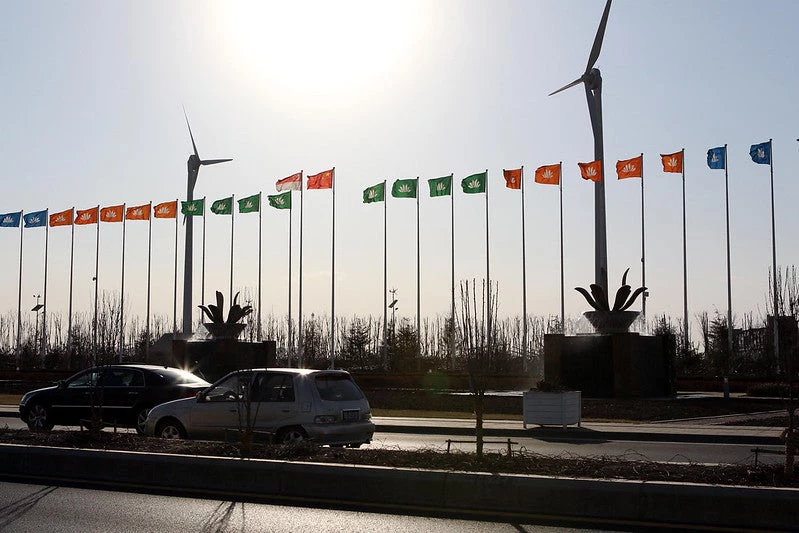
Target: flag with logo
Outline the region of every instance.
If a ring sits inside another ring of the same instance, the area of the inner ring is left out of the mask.
[[[21,210],[20,212],[0,214],[0,227],[19,227],[22,216]]]
[[[218,215],[228,215],[232,214],[233,210],[233,197],[231,197],[220,199],[213,202],[210,208],[211,212]]]
[[[238,200],[239,213],[244,213],[259,212],[260,208],[260,193],[255,195]]]
[[[26,214],[23,216],[24,224],[25,228],[47,226],[47,210],[43,210]]]
[[[642,178],[643,162],[643,155],[625,160],[619,160],[616,164],[616,170],[618,179],[635,178]]]
[[[392,186],[392,196],[396,198],[417,198],[417,179],[397,179]]]
[[[669,173],[679,173],[683,172],[683,152],[679,151],[672,154],[660,154],[662,161],[663,171]]]
[[[602,173],[602,160],[597,160],[587,163],[582,163],[578,162],[582,178],[594,182],[600,182]]]
[[[190,201],[181,201],[181,214],[188,216],[201,216],[204,211],[204,198]]]
[[[113,206],[105,207],[100,210],[100,219],[104,222],[120,222],[123,220],[124,206],[122,205]]]
[[[513,169],[511,170],[503,169],[503,175],[506,182],[506,187],[512,189],[521,189],[522,173],[522,169],[520,168],[518,169]]]
[[[73,215],[74,209],[72,208],[61,212],[54,213],[49,216],[49,224],[51,227],[72,225],[73,221]]]
[[[277,191],[298,190],[302,190],[302,174],[303,173],[299,172],[283,179],[276,181],[276,187]]]
[[[177,218],[177,210],[178,202],[176,199],[175,201],[165,202],[157,204],[154,208],[154,218]]]
[[[97,207],[84,210],[77,210],[74,223],[77,225],[81,225],[94,224],[98,223],[99,215],[99,208]]]
[[[369,187],[363,191],[363,203],[367,203],[380,202],[385,201],[385,182],[382,182],[370,187]]]
[[[428,179],[431,197],[444,196],[452,195],[451,188],[452,190],[452,176],[447,176],[443,177]]]
[[[484,193],[486,189],[487,177],[487,172],[483,172],[468,176],[461,181],[463,193],[471,194]]]
[[[752,145],[750,149],[750,155],[753,161],[754,162],[760,164],[771,164],[771,141],[753,145]]]
[[[330,169],[307,177],[307,189],[330,189],[333,185],[333,179],[334,169]]]
[[[268,195],[267,197],[269,205],[274,208],[279,209],[292,209],[292,204],[291,191],[287,191],[277,195]]]
[[[150,204],[143,204],[145,205],[131,207],[127,208],[125,216],[126,220],[149,220],[151,208]]]
[[[709,168],[714,169],[724,169],[726,164],[725,159],[725,147],[716,147],[708,150],[707,155],[707,163]]]
[[[561,167],[559,163],[554,165],[545,165],[537,168],[535,172],[535,176],[534,180],[536,183],[545,184],[558,185],[560,182],[560,177]]]

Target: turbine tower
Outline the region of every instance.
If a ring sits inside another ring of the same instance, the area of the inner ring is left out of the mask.
[[[192,277],[193,269],[193,216],[185,216],[185,223],[186,228],[184,270],[183,308],[182,331],[187,336],[192,334],[192,293],[193,281]],[[193,193],[199,171],[201,166],[227,162],[233,159],[222,159],[202,160],[199,156],[187,116],[184,108],[184,114],[192,142],[193,152],[189,157],[187,163],[188,174],[187,201],[193,201]]]
[[[585,85],[587,99],[593,134],[595,160],[603,160],[601,180],[595,183],[595,282],[607,290],[607,247],[605,201],[605,167],[603,153],[603,139],[601,93],[602,81],[599,69],[593,68],[600,53],[612,0],[607,1],[588,60],[585,72],[576,80],[549,94],[551,96],[581,83]]]

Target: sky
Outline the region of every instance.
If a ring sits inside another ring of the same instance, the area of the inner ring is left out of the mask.
[[[588,307],[574,288],[594,282],[593,185],[580,178],[577,163],[593,160],[593,144],[584,88],[546,95],[582,75],[604,5],[601,0],[334,2],[80,1],[6,2],[0,26],[0,104],[3,120],[0,213],[154,203],[186,198],[186,161],[191,151],[184,108],[202,159],[233,157],[233,162],[201,168],[194,195],[208,200],[275,193],[275,181],[300,171],[310,174],[336,167],[335,307],[337,316],[383,315],[383,204],[362,204],[362,190],[386,179],[420,178],[421,315],[447,315],[450,303],[450,198],[429,198],[426,179],[454,174],[456,280],[481,279],[486,275],[485,196],[462,194],[459,180],[475,172],[489,171],[490,275],[499,287],[499,315],[513,317],[523,313],[520,191],[505,188],[501,169],[524,167],[528,314],[551,316],[560,314],[560,218],[558,188],[532,183],[534,168],[563,161],[563,223],[566,315],[577,316]],[[615,0],[597,67],[602,71],[609,276],[612,292],[629,266],[632,286],[641,284],[641,180],[616,180],[614,162],[644,153],[647,314],[683,316],[682,185],[680,174],[663,174],[659,154],[685,150],[689,314],[727,312],[724,171],[706,167],[707,149],[728,144],[733,315],[765,315],[772,253],[770,167],[751,162],[749,145],[773,139],[777,262],[782,268],[799,262],[797,246],[799,149],[795,97],[798,75],[794,21],[799,18],[799,4],[792,1],[685,0],[653,1]],[[303,194],[303,314],[331,313],[331,191],[315,190]],[[416,314],[416,202],[387,198],[387,287],[396,289],[398,319]],[[289,213],[264,206],[262,214],[262,313],[285,317],[288,307]],[[207,214],[206,297],[200,295],[202,228],[195,223],[194,304],[209,303],[216,288],[228,295],[232,217]],[[152,312],[172,318],[176,224],[169,219],[152,222]],[[145,315],[148,223],[129,221],[125,226],[125,301],[128,315]],[[258,214],[236,214],[234,218],[234,286],[255,303],[258,280]],[[49,230],[47,313],[66,317],[69,291],[70,227]],[[96,226],[76,226],[74,233],[74,311],[88,313],[93,307]],[[44,291],[45,228],[23,231],[22,308],[26,313]],[[122,277],[122,224],[102,223],[100,227],[98,290],[119,293]],[[0,280],[0,312],[16,314],[19,273],[20,230],[0,227],[4,274]],[[297,314],[299,274],[299,193],[294,193],[292,260],[292,313]],[[179,299],[182,293],[183,224],[178,222]]]

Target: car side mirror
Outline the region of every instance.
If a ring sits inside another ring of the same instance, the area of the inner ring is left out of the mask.
[[[196,399],[197,403],[202,403],[206,401],[206,397],[203,392],[204,391],[198,391],[196,395]]]
[[[59,380],[56,382],[56,386],[59,388],[65,388],[66,386],[64,380]]]

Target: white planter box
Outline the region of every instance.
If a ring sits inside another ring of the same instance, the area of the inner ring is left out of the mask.
[[[523,393],[523,425],[526,430],[527,424],[550,425],[561,425],[564,429],[567,425],[576,424],[581,427],[581,391],[546,392],[529,391]]]

